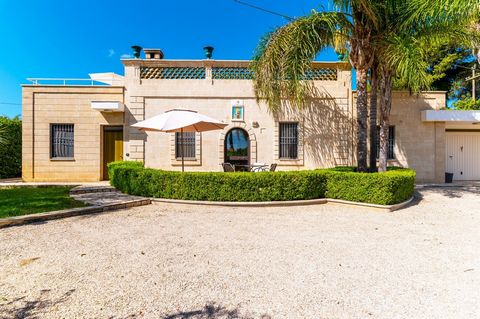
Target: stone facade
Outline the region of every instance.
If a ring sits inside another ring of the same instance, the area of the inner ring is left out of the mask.
[[[123,87],[105,87],[41,86],[23,86],[22,127],[22,177],[24,181],[96,181],[101,179],[102,165],[102,127],[106,125],[124,125],[123,113],[102,113],[91,109],[90,101],[123,101]],[[56,160],[50,157],[50,124],[74,124],[74,159]]]
[[[250,163],[277,163],[277,170],[295,170],[342,165],[355,165],[355,119],[354,93],[351,89],[351,71],[347,63],[315,63],[314,67],[318,72],[313,82],[317,93],[307,106],[300,110],[284,105],[278,113],[272,114],[263,103],[257,103],[247,69],[248,61],[185,61],[132,59],[123,61],[125,68],[124,86],[58,86],[30,85],[23,87],[23,179],[27,181],[96,181],[102,179],[102,127],[109,125],[123,125],[124,159],[145,162],[146,166],[170,170],[181,170],[181,160],[176,158],[174,133],[143,133],[130,125],[174,108],[191,109],[228,123],[224,130],[196,134],[195,157],[184,160],[187,171],[220,171],[224,156],[225,136],[231,128],[242,127],[248,134],[250,146]],[[395,158],[391,164],[415,168],[420,181],[441,181],[445,168],[445,125],[441,123],[422,123],[420,112],[427,109],[439,109],[445,106],[445,92],[429,92],[415,97],[407,93],[395,92],[391,119],[391,125],[395,126]],[[50,159],[50,140],[49,125],[53,123],[71,123],[75,125],[75,158],[64,162]],[[280,122],[296,122],[299,128],[298,155],[296,159],[282,160],[279,155],[279,126]],[[118,101],[125,104],[124,112],[109,113],[91,109],[90,101]],[[244,117],[242,121],[231,120],[232,100],[241,101],[244,108]]]

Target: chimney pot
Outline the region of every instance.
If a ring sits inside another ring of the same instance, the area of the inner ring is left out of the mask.
[[[145,57],[147,59],[154,59],[158,60],[163,59],[164,55],[163,51],[160,49],[144,49]]]

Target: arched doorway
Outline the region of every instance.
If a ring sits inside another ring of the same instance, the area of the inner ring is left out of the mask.
[[[250,165],[250,146],[249,135],[244,129],[240,128],[233,128],[225,135],[224,148],[224,162],[233,164],[240,170],[248,170],[248,165]]]

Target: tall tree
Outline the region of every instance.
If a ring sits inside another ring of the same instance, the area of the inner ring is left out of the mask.
[[[294,106],[302,107],[308,98],[314,96],[313,84],[308,81],[304,81],[304,73],[311,69],[311,63],[317,54],[326,47],[333,47],[343,50],[349,45],[349,60],[357,73],[357,166],[359,171],[367,171],[367,122],[368,110],[367,87],[367,74],[373,62],[372,39],[372,29],[378,22],[375,1],[371,0],[334,0],[335,10],[327,12],[319,12],[313,11],[310,15],[297,19],[270,33],[262,39],[257,49],[252,66],[255,73],[254,84],[255,92],[258,99],[264,99],[271,110],[276,111],[285,99]]]
[[[378,86],[379,78],[378,80],[379,67],[378,63],[375,59],[373,64],[370,70],[370,99],[369,120],[370,148],[370,159],[369,161],[370,171],[375,172],[377,169],[377,120],[378,98]]]
[[[429,45],[438,45],[448,39],[455,39],[459,41],[465,41],[470,38],[467,30],[471,17],[470,13],[463,15],[453,15],[454,11],[459,9],[469,0],[452,0],[446,3],[442,0],[410,0],[401,2],[394,0],[382,0],[380,28],[375,30],[375,46],[380,65],[380,90],[381,94],[380,103],[380,146],[379,171],[386,171],[387,167],[389,121],[392,102],[392,89],[395,78],[411,91],[417,92],[421,89],[429,86],[432,81],[428,74],[428,64],[426,60],[425,48]],[[426,9],[426,5],[435,6],[436,10]],[[419,15],[420,9],[426,10]],[[468,10],[464,6],[463,10]]]

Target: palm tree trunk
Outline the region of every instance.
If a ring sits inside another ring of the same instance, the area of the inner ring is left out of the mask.
[[[381,93],[380,102],[380,141],[379,164],[379,172],[383,172],[387,171],[388,148],[389,136],[389,122],[390,114],[392,103],[392,86],[393,72],[383,67],[381,73],[380,88]]]
[[[370,79],[371,83],[370,104],[369,122],[370,136],[370,164],[370,170],[373,172],[377,171],[377,112],[378,98],[377,89],[378,85],[377,72],[377,68],[374,64],[371,69],[371,74]]]
[[[357,168],[359,172],[365,172],[368,170],[367,163],[367,157],[368,153],[367,146],[367,120],[368,116],[367,95],[367,69],[357,69]]]

